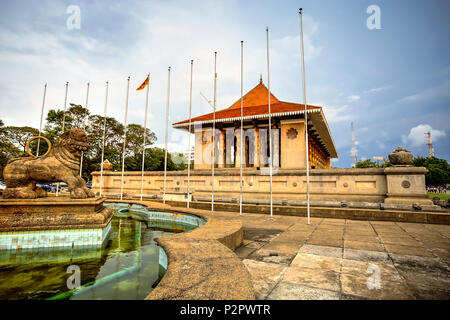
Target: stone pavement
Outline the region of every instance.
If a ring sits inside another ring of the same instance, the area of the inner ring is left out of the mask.
[[[450,226],[412,223],[365,221],[319,218],[312,218],[310,226],[304,217],[276,216],[271,220],[267,215],[255,214],[244,214],[241,218],[236,213],[222,212],[207,213],[219,219],[238,218],[242,220],[244,227],[244,244],[235,251],[251,273],[256,299],[450,299]]]

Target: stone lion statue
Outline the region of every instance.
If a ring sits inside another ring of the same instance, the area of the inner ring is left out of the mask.
[[[36,187],[36,183],[66,182],[72,199],[79,199],[95,197],[95,194],[87,187],[85,182],[79,175],[81,153],[88,150],[89,145],[86,133],[81,129],[70,129],[62,134],[57,140],[52,149],[48,140],[49,146],[49,150],[45,155],[37,157],[33,156],[13,159],[8,162],[3,172],[6,188],[3,192],[3,199],[10,199],[14,198],[25,199],[33,199],[39,197],[46,197],[46,192],[42,188]],[[27,151],[29,152],[29,140],[27,144]]]

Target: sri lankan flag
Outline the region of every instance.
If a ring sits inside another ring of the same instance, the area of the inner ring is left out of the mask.
[[[143,90],[149,83],[149,74],[146,79],[136,90],[137,91]]]

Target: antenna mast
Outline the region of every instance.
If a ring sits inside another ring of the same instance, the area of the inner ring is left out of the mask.
[[[428,158],[434,157],[434,148],[432,143],[431,132],[429,131],[425,133],[427,145],[428,147]]]

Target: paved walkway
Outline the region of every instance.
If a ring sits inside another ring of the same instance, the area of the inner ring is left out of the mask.
[[[338,219],[312,218],[310,226],[304,217],[277,216],[271,221],[267,215],[253,214],[245,214],[241,217],[244,227],[244,244],[235,251],[251,273],[257,299],[450,299],[450,226],[426,224],[346,220]],[[239,218],[237,213],[215,212],[210,214],[222,219]]]

